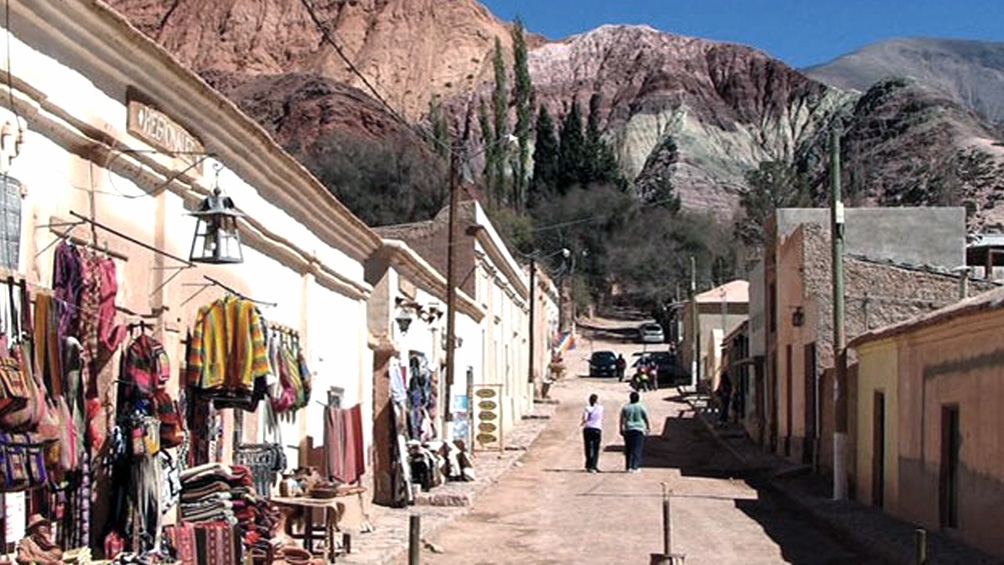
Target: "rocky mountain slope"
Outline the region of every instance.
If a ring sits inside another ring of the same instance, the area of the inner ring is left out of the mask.
[[[995,143],[995,133],[948,96],[917,83],[888,83],[862,94],[823,85],[752,48],[663,33],[644,26],[605,26],[561,41],[549,42],[530,37],[529,65],[537,101],[559,117],[576,98],[585,110],[593,93],[601,94],[600,122],[642,199],[658,184],[672,183],[686,209],[710,211],[723,218],[731,217],[746,186],[743,174],[767,159],[794,163],[819,185],[824,181],[828,127],[839,122],[844,130],[845,174],[858,202],[881,204],[958,203],[970,207],[973,226],[1004,223],[994,212],[1004,148]],[[507,54],[511,53],[509,28],[472,0],[301,0],[109,0],[112,5],[236,102],[302,159],[313,141],[337,129],[375,138],[405,126],[396,117],[418,123],[434,101],[461,115],[473,97],[491,98],[491,50],[497,36]],[[352,73],[334,45],[363,77]]]
[[[863,92],[880,80],[893,77],[912,79],[940,90],[961,104],[973,110],[992,123],[1004,125],[1004,42],[996,42],[923,38],[898,38],[869,45],[825,64],[804,69],[804,74],[823,83],[843,89]]]
[[[531,52],[529,62],[538,102],[548,107],[552,115],[561,115],[574,97],[585,109],[593,92],[601,93],[601,119],[629,178],[639,178],[638,187],[644,198],[647,188],[661,178],[673,183],[685,208],[714,210],[727,215],[736,204],[738,196],[745,188],[744,172],[763,160],[792,160],[798,147],[811,138],[848,96],[806,78],[785,65],[751,48],[664,33],[642,26],[604,26],[558,43],[547,44]]]
[[[511,51],[509,27],[475,1],[405,0],[106,0],[108,4],[127,17],[136,27],[172,52],[180,61],[202,75],[223,92],[255,78],[288,73],[315,74],[370,92],[360,77],[352,72],[334,46],[338,48],[389,106],[409,119],[418,119],[435,97],[446,97],[469,90],[482,81],[492,69],[489,55],[497,36],[506,52]]]

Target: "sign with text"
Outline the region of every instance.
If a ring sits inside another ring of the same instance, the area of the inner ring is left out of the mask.
[[[136,100],[129,100],[127,126],[128,132],[178,160],[187,167],[191,167],[201,175],[202,170],[201,164],[205,154],[204,146],[193,134],[162,112],[148,105]]]
[[[493,384],[476,386],[474,392],[475,419],[474,423],[475,429],[471,431],[475,433],[476,445],[480,450],[503,450],[502,423],[501,385]]]

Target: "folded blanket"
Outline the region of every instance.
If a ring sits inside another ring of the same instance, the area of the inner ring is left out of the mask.
[[[217,481],[195,489],[183,488],[180,497],[182,501],[191,501],[219,493],[228,493],[232,490],[228,484],[222,481]]]

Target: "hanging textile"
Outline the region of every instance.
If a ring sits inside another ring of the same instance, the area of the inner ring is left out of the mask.
[[[133,338],[120,357],[115,426],[110,450],[111,480],[118,487],[113,490],[113,503],[106,532],[106,536],[121,536],[130,550],[141,553],[160,546],[161,518],[166,506],[170,505],[178,489],[171,490],[172,478],[177,472],[172,459],[164,452],[165,448],[174,446],[183,435],[177,405],[164,389],[170,377],[170,362],[161,344],[145,331],[147,326],[140,323],[140,333]]]
[[[360,404],[348,409],[342,409],[329,406],[325,407],[324,451],[325,471],[326,475],[341,483],[353,483],[359,480],[365,471],[362,418]]]
[[[191,335],[187,363],[187,381],[190,385],[209,391],[219,400],[229,401],[228,405],[253,411],[258,400],[254,396],[256,378],[265,379],[270,371],[262,320],[253,302],[229,295],[199,309]],[[264,392],[264,386],[259,386],[260,391]]]
[[[409,438],[421,441],[430,441],[436,437],[436,433],[433,416],[436,410],[435,384],[433,378],[433,373],[430,369],[425,354],[414,352],[409,355],[409,378],[407,392],[407,399]]]
[[[78,328],[80,304],[80,293],[82,289],[82,261],[79,251],[75,246],[64,240],[55,249],[53,280],[52,285],[57,308],[58,326],[57,332],[60,344],[68,337],[79,335]]]

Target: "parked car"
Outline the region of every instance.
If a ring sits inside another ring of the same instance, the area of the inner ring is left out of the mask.
[[[656,365],[657,381],[659,387],[681,385],[679,384],[689,383],[689,374],[679,365],[678,360],[675,354],[665,351],[649,352],[650,361]]]
[[[665,339],[663,329],[658,323],[651,322],[643,324],[638,328],[638,334],[639,342],[644,343],[663,343]]]
[[[611,351],[604,350],[593,352],[589,360],[589,377],[617,377],[616,364],[616,354]]]

